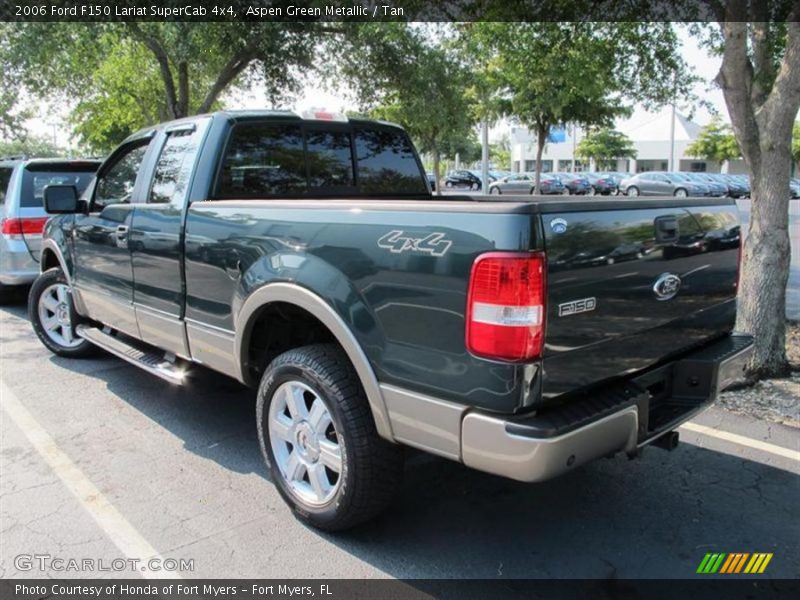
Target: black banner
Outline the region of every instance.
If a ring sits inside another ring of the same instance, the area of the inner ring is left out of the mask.
[[[724,1],[710,0],[452,0],[445,2],[438,0],[228,0],[53,0],[0,0],[0,20],[13,22],[40,21],[60,22],[193,21],[270,22],[281,21],[426,21],[430,22],[483,21],[713,21],[725,19]],[[799,19],[800,11],[792,11],[794,0],[750,0],[749,5],[753,11],[758,7],[759,20],[785,21]]]
[[[723,598],[727,600],[758,600],[762,598],[797,598],[800,591],[798,580],[774,580],[749,576],[709,579],[699,576],[696,580],[397,580],[390,579],[372,580],[313,579],[309,580],[188,580],[184,579],[134,580],[87,579],[41,580],[0,580],[0,598],[7,600],[225,600],[233,598],[240,600],[347,600],[355,599],[386,600],[411,600],[437,598],[466,600],[475,599],[541,599],[582,598],[597,600],[618,598],[655,600],[681,598]]]

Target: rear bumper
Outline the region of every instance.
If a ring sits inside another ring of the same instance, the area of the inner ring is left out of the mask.
[[[479,412],[469,412],[462,418],[461,437],[461,458],[465,465],[484,471],[522,481],[531,482],[547,480],[595,459],[622,451],[631,454],[682,424],[710,405],[718,394],[741,376],[752,352],[752,337],[732,335],[678,360],[648,372],[630,381],[588,394],[567,404],[526,417],[503,418]]]
[[[12,240],[5,238],[0,240],[0,283],[7,285],[22,285],[30,283],[35,280],[39,273],[39,267],[38,262],[34,261],[28,248],[23,240]]]

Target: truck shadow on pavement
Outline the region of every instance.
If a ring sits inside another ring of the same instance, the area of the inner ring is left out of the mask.
[[[800,479],[792,472],[740,457],[684,444],[672,453],[649,447],[641,458],[631,461],[621,456],[596,462],[559,479],[539,484],[524,484],[470,470],[454,462],[409,450],[404,487],[393,505],[383,516],[348,533],[317,535],[389,575],[400,578],[690,578],[706,552],[775,552],[769,576],[797,577],[800,558],[800,514],[797,501]],[[258,446],[254,415],[255,392],[214,373],[198,370],[186,388],[176,388],[113,357],[84,361],[51,358],[61,368],[102,380],[115,396],[182,440],[185,449],[237,473],[255,473],[269,480]],[[274,508],[292,520],[289,509],[281,505]],[[24,309],[12,308],[8,312],[24,318]],[[253,575],[258,573],[258,558],[253,558]]]

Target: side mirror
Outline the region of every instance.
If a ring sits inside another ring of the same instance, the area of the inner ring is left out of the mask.
[[[79,200],[76,187],[71,185],[49,185],[44,188],[44,203],[45,211],[49,214],[73,214],[81,212],[81,204]]]

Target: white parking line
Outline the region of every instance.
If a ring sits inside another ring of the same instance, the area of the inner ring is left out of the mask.
[[[792,460],[800,462],[800,451],[792,450],[784,447],[724,431],[693,423],[684,423],[681,428],[697,433],[754,449],[766,452]]]
[[[157,559],[163,565],[163,558],[115,507],[103,495],[78,467],[57,445],[50,435],[35,419],[6,384],[0,380],[0,404],[5,412],[22,432],[54,472],[121,552],[129,558],[137,560],[144,564],[151,559]],[[151,571],[150,569],[138,572],[145,578],[182,578],[178,573],[166,571]]]

